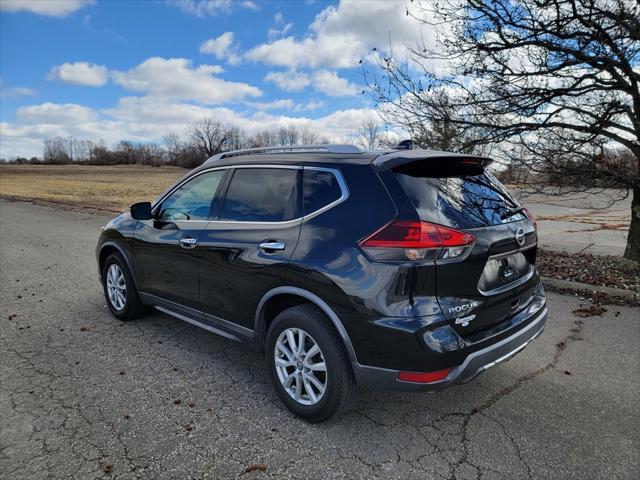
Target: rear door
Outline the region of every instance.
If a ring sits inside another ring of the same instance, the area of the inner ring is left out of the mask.
[[[257,167],[235,167],[228,185],[225,197],[214,218],[200,234],[200,307],[210,322],[220,324],[221,320],[240,326],[239,333],[247,334],[254,328],[254,316],[258,302],[267,291],[283,284],[286,267],[299,239],[302,213],[300,189],[302,169],[298,167],[283,166]]]
[[[526,306],[531,299],[538,280],[535,271],[535,261],[537,237],[533,221],[493,175],[483,169],[481,161],[447,158],[416,161],[393,169],[395,177],[415,208],[421,220],[471,233],[475,238],[473,246],[462,258],[442,259],[436,260],[436,292],[441,309],[455,330],[464,336],[488,329],[504,321]]]

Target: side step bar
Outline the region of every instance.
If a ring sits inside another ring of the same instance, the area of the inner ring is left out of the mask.
[[[213,333],[226,338],[236,341],[241,342],[246,341],[240,337],[235,335],[219,329],[207,324],[203,323],[198,320],[192,318],[159,305],[154,305],[154,308],[161,312],[172,316],[176,318]]]

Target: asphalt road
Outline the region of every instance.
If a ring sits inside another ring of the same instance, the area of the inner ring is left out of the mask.
[[[90,215],[0,200],[0,389],[0,477],[5,478],[224,478],[346,478],[415,479],[424,478],[638,478],[640,471],[640,430],[638,409],[640,394],[640,320],[637,309],[608,306],[605,315],[581,319],[572,313],[580,301],[571,297],[549,294],[550,318],[544,335],[509,362],[485,372],[472,383],[432,395],[375,391],[363,392],[353,411],[322,425],[309,425],[293,417],[282,407],[268,383],[262,357],[247,348],[158,313],[132,323],[119,322],[108,313],[97,279],[93,250],[100,226],[107,219]],[[266,464],[266,471],[243,472],[250,463]]]
[[[593,189],[584,192],[555,196],[545,193],[527,195],[523,192],[515,192],[523,205],[527,206],[538,220],[539,245],[549,250],[572,253],[581,252],[599,255],[623,255],[625,248],[631,216],[631,194],[625,196],[625,191],[609,189],[605,190]]]

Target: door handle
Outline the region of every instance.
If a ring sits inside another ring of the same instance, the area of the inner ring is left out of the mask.
[[[198,241],[197,239],[189,236],[188,236],[181,238],[179,241],[181,247],[188,249],[193,248],[197,245]]]
[[[275,251],[280,251],[284,250],[286,246],[284,242],[270,241],[266,241],[268,242],[264,242],[260,243],[259,248],[266,253],[271,253]]]

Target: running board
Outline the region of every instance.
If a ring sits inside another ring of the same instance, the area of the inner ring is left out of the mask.
[[[197,320],[159,305],[154,305],[154,308],[162,312],[210,332],[228,339],[240,342],[244,342],[248,339],[243,338],[201,322]]]

